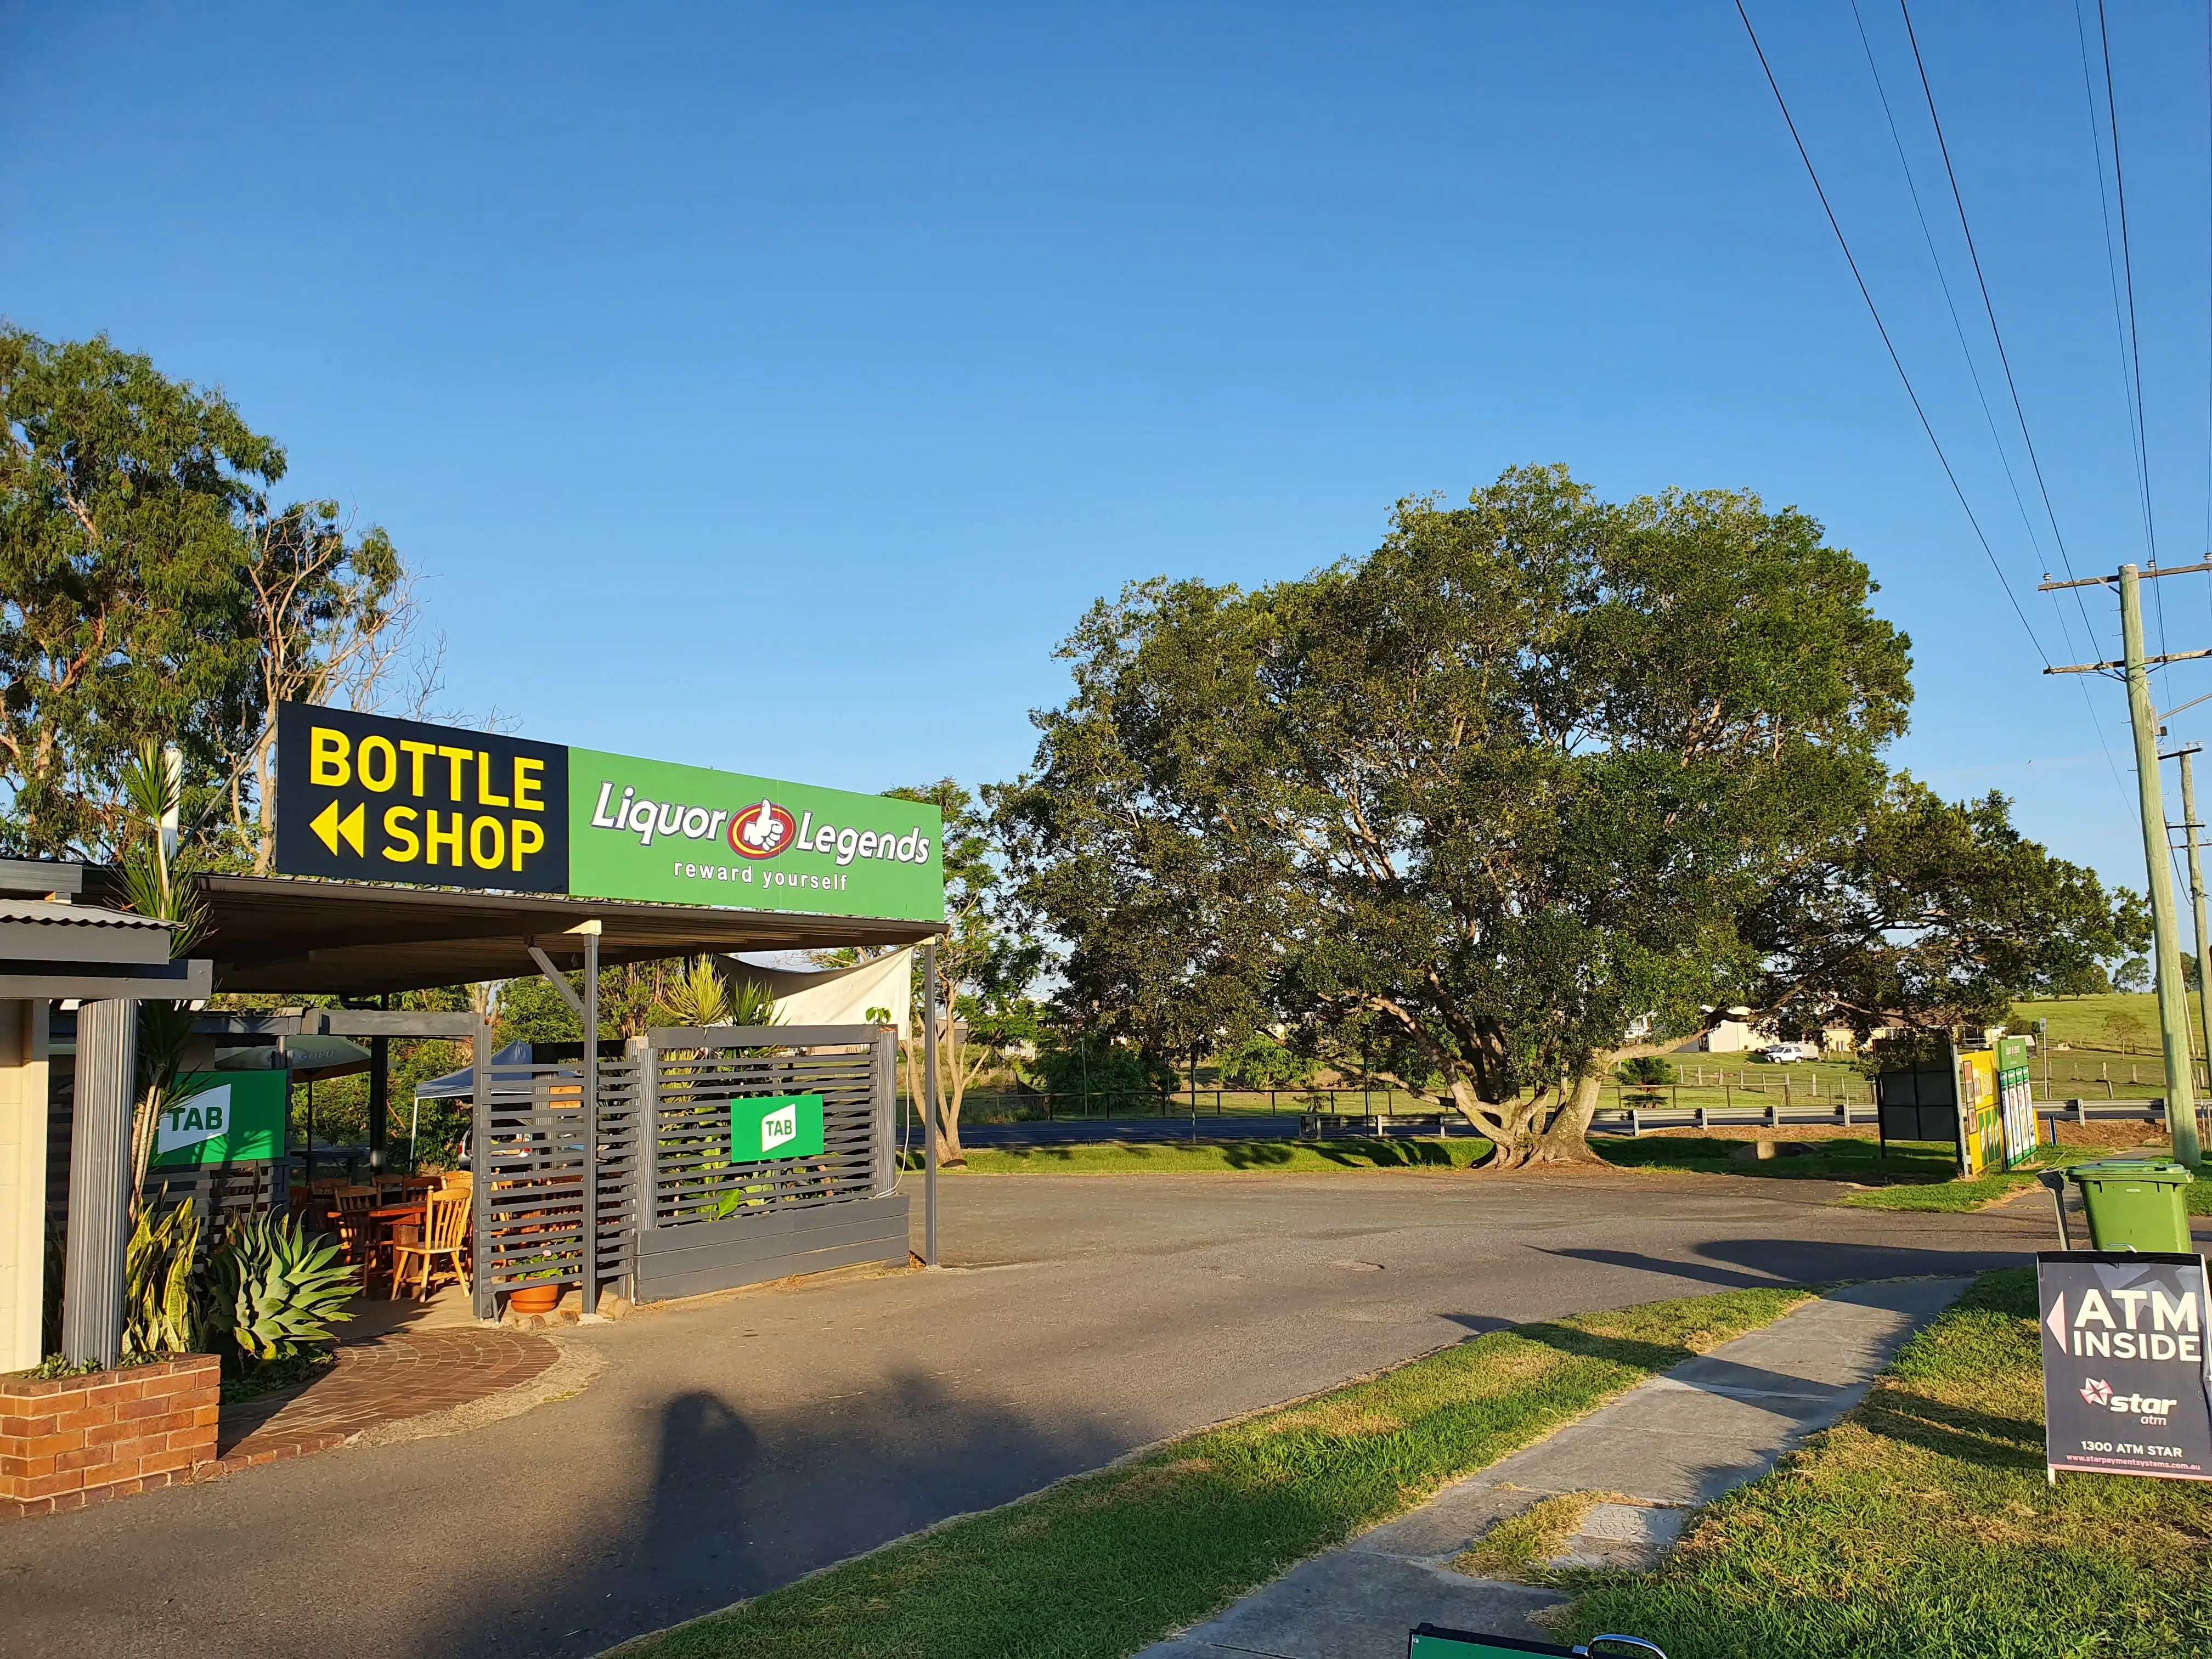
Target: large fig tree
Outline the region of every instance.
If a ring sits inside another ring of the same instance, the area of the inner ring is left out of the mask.
[[[1869,572],[1806,515],[1733,492],[1679,493],[1607,505],[1558,467],[1512,470],[1460,507],[1407,500],[1373,554],[1258,591],[1154,580],[1094,607],[1065,645],[1077,689],[1065,707],[1035,716],[1042,733],[1033,772],[997,798],[1012,870],[1024,899],[1066,946],[1065,1001],[1162,1049],[1283,1018],[1319,1023],[1402,1078],[1425,1081],[1498,1144],[1495,1166],[1589,1156],[1584,1137],[1601,1080],[1620,1059],[1686,1032],[1762,981],[1774,943],[1747,929],[1796,871],[1849,842],[1887,799],[1881,749],[1906,723],[1909,642],[1871,611]]]

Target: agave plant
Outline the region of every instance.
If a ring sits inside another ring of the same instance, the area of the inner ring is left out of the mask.
[[[261,1213],[234,1223],[213,1260],[210,1324],[216,1335],[228,1335],[246,1355],[259,1362],[296,1357],[305,1347],[331,1340],[332,1324],[352,1317],[342,1309],[357,1287],[354,1269],[337,1261],[335,1243],[309,1236],[289,1218]]]
[[[188,1198],[176,1208],[156,1218],[150,1208],[141,1208],[126,1256],[126,1320],[124,1343],[125,1351],[151,1355],[199,1352],[204,1331],[203,1310],[194,1279],[201,1224],[194,1199]]]

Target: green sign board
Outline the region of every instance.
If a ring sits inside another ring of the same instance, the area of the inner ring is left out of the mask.
[[[1410,1632],[1407,1650],[1410,1659],[1531,1659],[1531,1656],[1555,1656],[1559,1659],[1571,1659],[1587,1650],[1550,1644],[1444,1629],[1425,1624]]]
[[[792,1096],[738,1097],[731,1101],[731,1163],[742,1164],[821,1155],[825,1151],[823,1097],[817,1094]]]
[[[285,874],[931,922],[943,921],[941,817],[934,805],[288,702],[278,721],[276,869]]]
[[[187,1073],[179,1078],[176,1097],[157,1117],[151,1168],[185,1168],[278,1158],[284,1152],[289,1073],[281,1070]]]
[[[572,748],[568,752],[570,890],[580,894],[756,908],[937,921],[943,915],[939,814],[933,805]]]

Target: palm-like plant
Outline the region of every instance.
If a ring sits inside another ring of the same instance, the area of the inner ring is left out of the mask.
[[[172,960],[186,956],[206,933],[210,920],[189,865],[178,843],[176,825],[182,802],[180,757],[148,741],[125,768],[120,780],[132,833],[123,854],[122,869],[127,908],[138,914],[173,923],[168,944]],[[175,1004],[150,1000],[139,1005],[138,1096],[132,1124],[132,1210],[134,1221],[143,1216],[144,1181],[160,1114],[177,1103],[178,1076],[191,1024],[191,1013]]]
[[[156,1218],[147,1207],[140,1210],[126,1257],[126,1319],[124,1345],[125,1351],[150,1355],[199,1352],[204,1329],[203,1310],[194,1277],[201,1228],[195,1200],[188,1197],[179,1206]]]
[[[259,1213],[234,1224],[213,1261],[210,1320],[211,1334],[229,1337],[249,1358],[262,1362],[295,1356],[304,1347],[331,1340],[332,1324],[352,1317],[342,1310],[356,1289],[355,1270],[338,1261],[334,1242],[309,1236],[289,1218]]]

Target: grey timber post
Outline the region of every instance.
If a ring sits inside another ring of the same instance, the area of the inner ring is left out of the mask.
[[[582,1236],[582,1278],[580,1294],[580,1310],[585,1316],[595,1315],[599,1285],[598,1235],[599,1213],[598,998],[600,926],[593,921],[584,933],[583,1041],[584,1071],[582,1097],[584,1158]]]
[[[491,1028],[489,1021],[479,1016],[473,1037],[473,1079],[471,1140],[471,1295],[474,1315],[480,1320],[491,1321],[497,1312],[490,1279],[489,1202],[492,1079],[491,1070]]]
[[[925,1160],[925,1267],[938,1266],[938,1192],[939,1163],[937,1124],[939,1080],[937,1006],[939,989],[936,942],[933,939],[924,945]]]
[[[126,1000],[102,1000],[80,1005],[64,1292],[63,1353],[71,1364],[113,1367],[121,1360],[125,1322],[125,1273],[131,1181],[131,1127],[135,1093],[137,1002]]]
[[[639,1231],[658,1228],[658,1191],[659,1177],[659,1054],[647,1036],[628,1039],[625,1052],[638,1067],[636,1122],[640,1143],[636,1160],[640,1186],[633,1227]]]
[[[871,1079],[872,1121],[872,1152],[871,1191],[878,1196],[892,1191],[897,1178],[895,1094],[896,1070],[896,1040],[895,1030],[879,1027],[875,1036]]]

